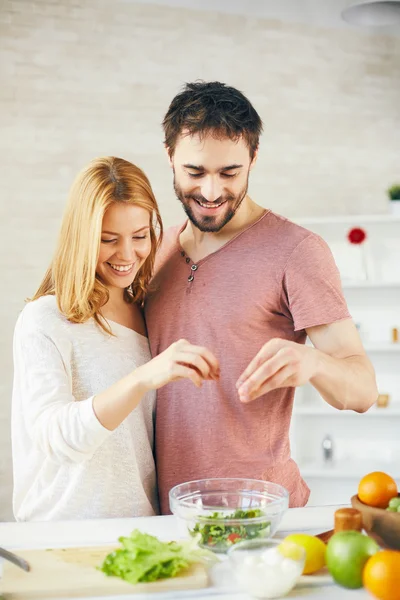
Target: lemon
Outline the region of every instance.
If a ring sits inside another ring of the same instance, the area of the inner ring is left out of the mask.
[[[312,574],[324,567],[326,563],[325,560],[326,545],[318,538],[314,536],[306,534],[291,534],[282,541],[281,547],[287,545],[288,549],[291,543],[304,548],[306,555],[306,559],[303,571],[303,574]],[[291,552],[290,548],[287,552]],[[283,553],[281,549],[281,553]]]
[[[300,561],[304,559],[305,553],[304,548],[296,543],[292,541],[285,539],[277,548],[280,553],[286,558],[296,561]]]

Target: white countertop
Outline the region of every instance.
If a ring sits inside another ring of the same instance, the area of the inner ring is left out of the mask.
[[[179,539],[177,523],[174,516],[164,516],[162,517],[148,517],[132,519],[117,519],[59,522],[0,523],[0,545],[8,549],[27,548],[40,548],[111,544],[115,543],[120,535],[129,535],[132,530],[136,528],[165,540]],[[333,527],[333,515],[338,506],[292,508],[284,515],[276,537],[282,537],[296,530],[313,534],[328,530]],[[140,595],[136,594],[128,597],[137,600],[149,600],[154,597],[154,600],[172,600],[198,598],[206,598],[210,600],[249,600],[250,597],[233,589],[228,589],[215,577],[215,585],[204,590]],[[302,586],[292,591],[286,598],[291,600],[309,598],[315,600],[371,600],[371,596],[364,590],[347,590],[330,583],[325,585]],[[112,596],[110,600],[122,600],[129,596]]]

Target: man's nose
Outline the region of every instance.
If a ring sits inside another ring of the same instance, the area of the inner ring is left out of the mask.
[[[204,198],[209,202],[214,202],[221,197],[222,193],[222,188],[219,182],[215,178],[209,177],[203,183],[201,187],[201,193]]]

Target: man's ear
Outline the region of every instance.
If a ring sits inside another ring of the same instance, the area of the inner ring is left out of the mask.
[[[250,164],[250,170],[254,167],[257,161],[258,155],[258,146],[256,150],[255,150],[253,158]]]
[[[171,167],[173,166],[173,159],[172,161],[173,156],[171,152],[171,149],[166,145],[164,145],[165,150],[167,154],[168,161]]]

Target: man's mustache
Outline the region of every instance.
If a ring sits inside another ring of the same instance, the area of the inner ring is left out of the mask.
[[[211,202],[206,199],[205,197],[200,194],[184,194],[184,198],[187,200],[192,199],[198,202],[200,202],[212,204],[219,204],[226,201],[235,199],[233,198],[235,197],[230,195],[222,196]]]

